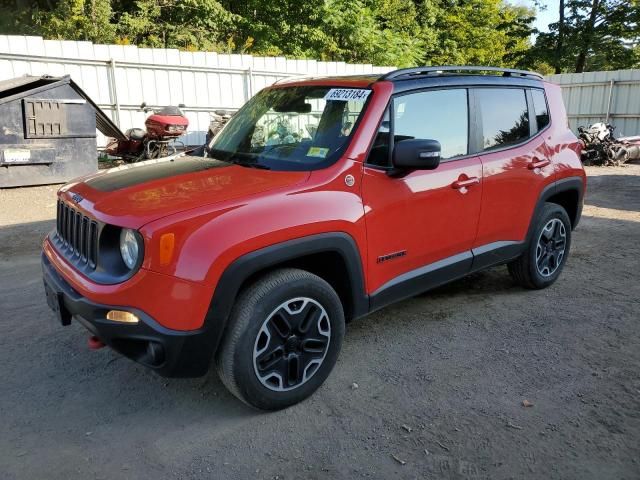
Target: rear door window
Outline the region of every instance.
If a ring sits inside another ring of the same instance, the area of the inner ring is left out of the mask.
[[[532,89],[531,91],[533,102],[533,107],[536,119],[537,127],[537,131],[541,131],[543,129],[549,124],[550,120],[548,108],[545,96],[545,94],[542,90]]]
[[[485,151],[502,148],[511,145],[517,144],[527,139],[530,135],[529,118],[525,90],[513,88],[488,88],[484,89],[477,89],[475,93],[480,111],[480,115],[482,131],[482,150]]]

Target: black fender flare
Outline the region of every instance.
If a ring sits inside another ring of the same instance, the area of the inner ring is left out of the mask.
[[[243,255],[232,262],[224,271],[216,285],[203,327],[208,333],[208,341],[212,349],[212,353],[216,352],[224,334],[229,316],[241,287],[246,280],[257,273],[290,261],[310,255],[331,252],[339,254],[344,262],[351,290],[353,310],[352,318],[360,317],[369,312],[369,298],[365,290],[364,272],[358,247],[351,236],[343,232],[328,232],[299,238],[268,246]]]
[[[582,211],[584,196],[584,186],[583,177],[573,176],[554,181],[545,187],[540,194],[532,216],[526,238],[525,245],[527,245],[533,234],[533,229],[535,225],[535,221],[538,217],[547,200],[560,193],[571,191],[577,191],[578,195],[578,202],[575,220],[572,225],[572,229],[575,229],[579,222]]]

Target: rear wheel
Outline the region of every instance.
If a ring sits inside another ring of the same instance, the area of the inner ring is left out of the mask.
[[[336,362],[344,334],[344,313],[338,296],[328,283],[319,277],[308,272],[295,269],[282,269],[266,275],[242,292],[231,314],[228,330],[216,357],[217,368],[223,382],[232,393],[246,403],[260,409],[277,410],[299,402],[314,392],[325,380]]]
[[[526,288],[535,289],[545,288],[555,282],[560,274],[568,256],[571,240],[571,222],[564,208],[556,204],[546,203],[537,219],[528,247],[521,257],[508,264],[509,271],[515,281]]]

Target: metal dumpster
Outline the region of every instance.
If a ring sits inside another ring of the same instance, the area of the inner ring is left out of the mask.
[[[0,188],[42,184],[61,183],[97,170],[96,125],[109,136],[120,137],[122,133],[105,114],[69,77],[42,77],[26,76],[0,82]]]

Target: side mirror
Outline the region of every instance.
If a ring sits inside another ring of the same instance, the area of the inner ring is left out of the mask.
[[[409,169],[430,170],[435,169],[440,165],[441,145],[437,140],[407,139],[399,142],[395,144],[392,157],[393,165],[394,169]]]

